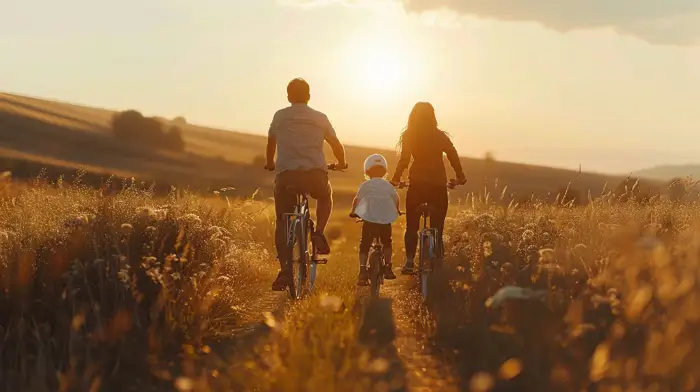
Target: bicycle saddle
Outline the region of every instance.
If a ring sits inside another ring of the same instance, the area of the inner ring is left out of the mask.
[[[422,215],[422,214],[426,214],[429,215],[432,210],[432,209],[427,203],[423,203],[417,207],[416,212]]]
[[[285,191],[290,194],[302,195],[307,193],[298,187],[294,185],[289,185],[285,187]]]

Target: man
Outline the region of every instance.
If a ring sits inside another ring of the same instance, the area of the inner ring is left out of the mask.
[[[331,185],[328,179],[326,159],[323,150],[324,141],[330,145],[338,163],[336,167],[340,169],[347,168],[344,148],[337,137],[335,131],[326,115],[309,107],[310,88],[307,82],[299,77],[289,83],[287,87],[287,97],[291,105],[276,112],[270,126],[266,154],[266,170],[276,171],[274,194],[276,216],[275,245],[281,269],[272,286],[273,291],[283,291],[291,284],[292,272],[290,261],[291,255],[287,252],[284,213],[293,213],[296,202],[296,195],[286,190],[290,186],[306,192],[317,201],[316,215],[317,221],[315,232],[311,234],[312,241],[319,255],[326,255],[330,253],[330,248],[324,234],[333,206]],[[275,162],[275,151],[278,157]]]

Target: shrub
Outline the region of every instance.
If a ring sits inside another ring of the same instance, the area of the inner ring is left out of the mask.
[[[150,147],[161,148],[169,150],[180,151],[184,150],[185,145],[181,129],[175,126],[171,127],[168,132],[165,132],[164,125],[164,119],[156,117],[146,117],[136,110],[127,110],[114,115],[112,121],[112,131],[115,137],[126,142],[134,144],[144,144]]]
[[[177,151],[184,151],[185,147],[185,143],[182,135],[182,131],[180,127],[176,126],[172,126],[166,135],[165,142],[165,147],[170,150]]]

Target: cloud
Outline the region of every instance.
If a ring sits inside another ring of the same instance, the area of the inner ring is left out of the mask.
[[[371,5],[375,3],[380,0],[278,0],[283,5],[287,5],[303,7],[308,8],[331,5],[337,4],[349,7],[358,6],[367,6]]]
[[[408,12],[421,13],[448,9],[460,14],[495,20],[532,22],[536,22],[548,28],[562,33],[575,30],[606,28],[611,28],[621,34],[634,36],[652,44],[665,45],[694,45],[700,43],[700,0],[397,0],[402,2],[404,7]]]

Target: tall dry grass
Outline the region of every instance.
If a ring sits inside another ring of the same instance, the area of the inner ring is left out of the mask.
[[[0,378],[6,390],[120,390],[158,385],[170,386],[183,380],[205,382],[211,375],[203,370],[201,357],[212,350],[206,344],[211,338],[226,336],[253,305],[251,299],[264,297],[262,282],[268,282],[276,268],[269,261],[270,255],[255,237],[256,213],[262,207],[253,201],[229,203],[220,208],[191,195],[155,200],[150,192],[127,183],[116,196],[103,196],[100,191],[75,184],[40,185],[40,181],[32,187],[17,187],[5,182],[0,203]]]
[[[402,390],[407,382],[391,346],[392,325],[381,325],[376,319],[392,315],[385,310],[367,315],[355,286],[357,237],[349,225],[341,230],[330,264],[320,267],[317,293],[305,302],[290,304],[279,312],[259,314],[266,301],[286,302],[268,290],[278,266],[271,261],[272,216],[269,205],[250,200],[232,202],[221,193],[207,199],[190,195],[157,199],[148,191],[126,184],[118,195],[104,196],[97,190],[74,184],[15,186],[8,182],[0,191],[0,378],[7,390],[187,390],[328,391]],[[416,318],[430,318],[434,350],[462,379],[462,390],[535,390],[539,391],[620,390],[693,391],[699,381],[700,265],[700,206],[655,200],[642,205],[599,196],[584,207],[533,202],[524,207],[471,196],[453,205],[447,228],[448,259],[439,277],[438,301],[427,308],[415,303]],[[490,297],[509,284],[546,292],[545,301],[507,301],[498,308]],[[241,341],[235,328],[263,316],[265,332],[250,341]]]
[[[524,208],[499,206],[474,199],[468,209],[449,220],[447,240],[452,262],[443,276],[446,291],[437,309],[436,339],[459,368],[465,381],[463,387],[487,390],[534,390],[578,391],[582,389],[606,391],[690,391],[699,388],[700,370],[696,363],[700,357],[700,232],[700,205],[656,200],[643,205],[599,197],[583,208],[539,203]],[[496,309],[490,298],[503,286],[517,286],[546,292],[544,303],[512,299]]]

